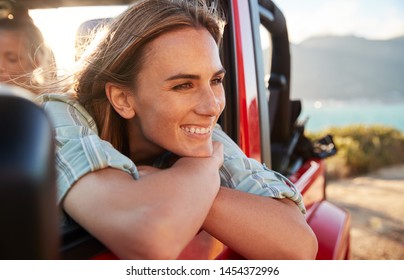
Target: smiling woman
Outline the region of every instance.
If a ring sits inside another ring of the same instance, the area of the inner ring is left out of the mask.
[[[67,215],[61,216],[63,224],[76,221],[121,259],[177,259],[183,252],[196,244],[191,241],[201,232],[206,233],[208,246],[217,239],[247,259],[314,259],[317,251],[316,237],[304,218],[306,211],[300,191],[283,176],[270,170],[256,159],[248,158],[232,139],[221,129],[218,120],[225,106],[224,76],[225,71],[220,57],[224,23],[220,7],[211,6],[200,0],[145,0],[136,2],[107,25],[101,38],[85,53],[77,72],[73,74],[72,87],[62,86],[57,94],[44,94],[38,100],[50,117],[55,130],[58,183],[58,203]]]

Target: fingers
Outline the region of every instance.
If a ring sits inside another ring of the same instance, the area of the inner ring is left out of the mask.
[[[150,166],[140,165],[142,166],[137,166],[137,169],[140,177],[145,176],[156,172],[160,169]]]

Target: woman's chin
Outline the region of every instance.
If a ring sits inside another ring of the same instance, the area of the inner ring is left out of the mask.
[[[188,150],[178,154],[179,155],[183,157],[208,157],[212,156],[213,151],[213,147],[211,145],[210,147],[206,147],[202,149],[194,149]]]

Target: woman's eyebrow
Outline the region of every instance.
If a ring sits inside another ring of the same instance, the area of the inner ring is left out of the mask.
[[[172,76],[166,79],[166,81],[170,81],[180,79],[190,79],[195,80],[200,79],[201,76],[200,75],[188,74],[179,74]],[[226,73],[226,70],[223,68],[221,68],[221,69],[214,73],[213,76],[221,75]]]
[[[180,79],[200,79],[200,75],[188,74],[178,74],[173,76],[172,76],[166,79],[166,81],[170,81]]]
[[[226,74],[226,70],[223,68],[220,69],[220,70],[216,72],[213,76],[215,76],[223,74],[223,75]]]

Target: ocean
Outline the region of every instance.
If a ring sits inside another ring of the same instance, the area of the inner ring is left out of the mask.
[[[392,127],[403,132],[404,134],[404,101],[400,100],[396,102],[388,102],[372,100],[373,101],[363,100],[346,101],[328,100],[323,101],[307,100],[302,102],[302,111],[298,120],[303,120],[307,118],[307,121],[305,129],[311,132],[318,132],[331,126],[336,127],[345,126],[354,124],[369,125],[379,125]]]

